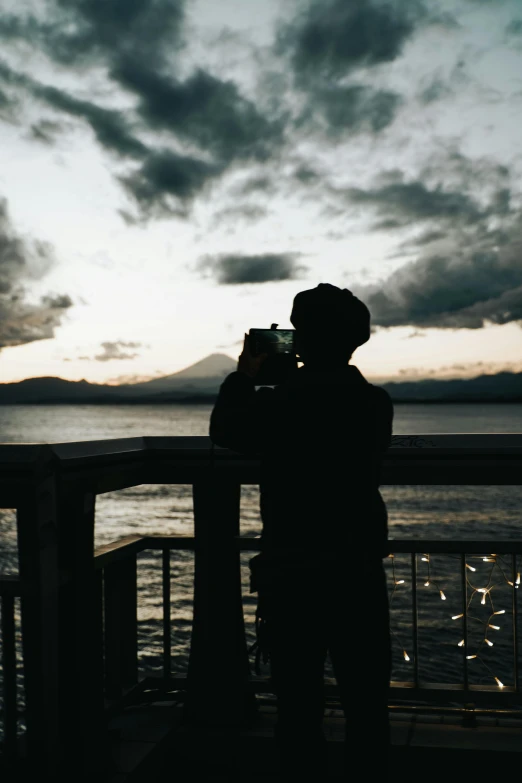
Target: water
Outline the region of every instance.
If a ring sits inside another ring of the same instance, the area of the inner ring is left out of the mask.
[[[405,486],[382,487],[389,514],[389,534],[392,539],[488,539],[497,541],[519,539],[522,525],[522,487]],[[211,405],[79,406],[0,406],[0,442],[55,442],[158,435],[207,435]],[[461,622],[450,619],[462,610],[457,560],[446,555],[432,556],[430,585],[424,588],[428,564],[419,560],[419,656],[421,676],[431,681],[460,682],[462,678],[462,656],[457,646],[462,634]],[[95,545],[107,543],[129,534],[193,535],[192,498],[190,485],[143,485],[97,497]],[[395,407],[394,434],[472,433],[522,433],[522,404],[500,405],[401,405]],[[141,672],[158,672],[161,667],[161,578],[159,553],[145,552],[139,556],[139,651]],[[171,553],[173,672],[185,672],[192,617],[193,553]],[[412,666],[404,658],[404,650],[412,657],[410,556],[395,557],[395,581],[391,572],[392,559],[386,561],[390,584],[404,578],[404,585],[398,585],[392,595],[391,612],[394,640],[394,679],[412,680]],[[488,630],[495,643],[493,649],[481,642],[484,630],[479,619],[471,624],[482,657],[475,669],[470,665],[470,682],[494,684],[493,675],[499,675],[506,684],[513,683],[510,612],[501,621],[502,631]],[[479,618],[488,614],[492,597],[496,608],[510,609],[512,592],[501,575],[500,564],[468,559],[477,572],[471,572],[474,586],[487,585],[491,568],[493,580],[498,583],[485,606],[480,604],[481,593],[474,596],[472,609]],[[17,573],[14,511],[0,509],[0,572]],[[241,488],[241,534],[249,537],[261,534],[258,488],[248,485]],[[253,614],[256,600],[248,592],[248,552],[241,555],[245,616],[249,643],[254,641]],[[354,586],[354,611],[364,604],[364,584]],[[509,573],[510,561],[504,560],[504,572]],[[440,599],[440,588],[448,598],[445,602]]]

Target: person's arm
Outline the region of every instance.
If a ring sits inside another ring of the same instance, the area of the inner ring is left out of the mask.
[[[238,370],[227,377],[221,386],[210,420],[210,438],[216,445],[240,452],[259,453],[262,449],[268,435],[268,427],[270,419],[270,407],[273,397],[273,389],[264,387],[256,391],[254,378],[265,356],[255,357],[250,354],[247,335],[238,363]]]
[[[390,445],[393,429],[393,421],[394,413],[393,404],[390,396],[386,390],[380,387],[375,387],[378,394],[377,417],[376,427],[377,437],[377,444],[380,451],[385,452]]]

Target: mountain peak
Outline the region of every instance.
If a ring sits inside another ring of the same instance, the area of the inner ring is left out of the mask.
[[[237,361],[225,354],[221,353],[213,353],[186,368],[173,374],[177,377],[192,378],[201,378],[210,377],[214,378],[224,376],[236,369]]]
[[[175,373],[137,384],[133,384],[133,389],[140,389],[164,392],[182,388],[194,390],[195,386],[203,386],[217,389],[224,377],[235,370],[238,362],[226,354],[218,353],[213,353],[193,364]]]

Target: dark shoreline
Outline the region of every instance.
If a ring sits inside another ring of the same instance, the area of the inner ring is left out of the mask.
[[[162,399],[152,398],[131,399],[127,398],[110,398],[94,400],[90,399],[69,399],[34,400],[6,402],[0,402],[0,406],[33,405],[92,405],[96,406],[113,405],[127,405],[131,406],[148,405],[204,405],[213,404],[218,397],[213,395],[206,397],[200,396]],[[473,404],[522,404],[522,398],[493,398],[481,399],[477,398],[469,399],[458,398],[436,399],[415,399],[399,398],[395,399],[392,397],[393,404],[421,404],[425,405],[462,404],[468,405]]]

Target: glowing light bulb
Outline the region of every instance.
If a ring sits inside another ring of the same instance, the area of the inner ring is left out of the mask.
[[[490,640],[486,639],[484,640],[488,645],[488,646],[492,647],[493,645],[493,644]]]
[[[467,568],[473,572],[477,571],[475,570],[477,569],[473,567],[466,563],[466,568]]]
[[[494,560],[493,558],[489,557],[484,557],[483,560],[483,562],[493,562]]]
[[[472,659],[477,658],[477,655],[475,654],[470,655],[466,656],[467,659]]]
[[[420,559],[425,562],[429,562],[429,558],[424,556]]]
[[[496,630],[500,630],[500,627],[495,625],[489,624],[488,627],[493,629]]]
[[[409,662],[410,661],[410,657],[408,655],[406,651],[403,651],[403,654],[405,661]]]
[[[427,587],[430,585],[430,582],[428,581],[424,583],[424,586]]]
[[[506,610],[499,610],[495,612],[492,614],[497,615],[504,614]]]
[[[462,613],[460,614],[454,616],[453,615],[451,619],[454,620],[462,618],[465,615]]]
[[[440,594],[441,600],[446,600],[446,597],[442,590],[439,590]]]
[[[481,593],[487,593],[487,588],[478,588],[477,591]]]
[[[504,686],[504,684],[496,677],[495,676],[495,681],[496,681],[500,689],[501,687],[501,690]]]
[[[483,605],[486,603],[486,595],[485,593],[482,597],[481,602],[482,606]]]
[[[463,638],[458,644],[459,648],[460,647],[464,646],[465,642],[465,641]]]
[[[401,580],[397,580],[395,583],[396,585],[401,584],[403,584],[405,580],[403,579]]]

